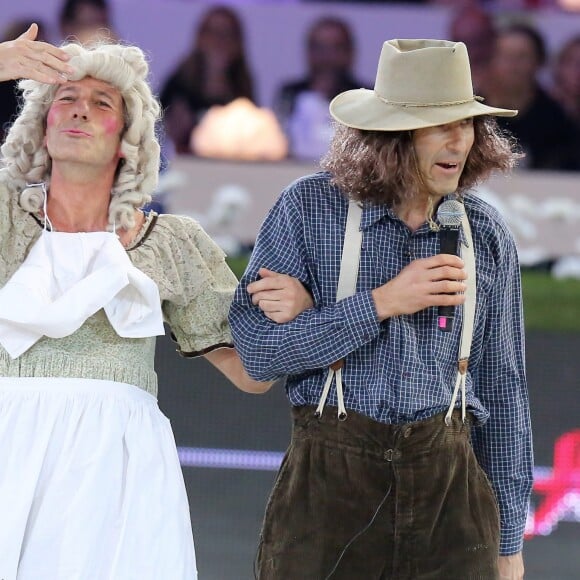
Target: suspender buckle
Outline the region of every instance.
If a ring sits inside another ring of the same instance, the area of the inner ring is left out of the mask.
[[[330,365],[330,368],[335,372],[339,371],[338,370],[343,368],[345,363],[344,358],[341,358]]]

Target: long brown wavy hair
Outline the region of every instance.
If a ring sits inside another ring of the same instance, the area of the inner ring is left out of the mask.
[[[424,183],[418,167],[412,140],[413,131],[368,131],[351,128],[337,123],[328,152],[321,161],[321,167],[332,174],[333,183],[342,189],[350,198],[360,201],[395,206],[412,197],[424,188]],[[489,116],[478,116],[473,118],[475,138],[460,179],[457,193],[461,194],[483,181],[494,171],[506,172],[513,168],[522,155],[513,137],[500,129],[494,118]]]

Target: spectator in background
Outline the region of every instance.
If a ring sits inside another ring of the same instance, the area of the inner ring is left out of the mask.
[[[254,101],[254,89],[252,76],[247,63],[245,52],[242,23],[234,10],[224,6],[217,6],[208,10],[203,17],[197,29],[192,48],[190,52],[171,74],[162,89],[160,98],[164,111],[164,126],[166,135],[177,153],[191,153],[189,146],[191,132],[206,111],[214,105],[225,105],[239,97],[244,97]]]
[[[275,109],[281,123],[289,138],[291,156],[312,159],[317,158],[326,152],[332,133],[332,128],[328,111],[329,102],[339,93],[348,90],[362,88],[363,84],[354,78],[351,70],[353,63],[355,49],[353,35],[346,21],[333,17],[323,17],[315,22],[309,29],[306,42],[308,71],[306,77],[286,83],[280,89],[276,98]]]
[[[106,39],[117,40],[117,35],[114,30],[110,16],[110,9],[107,0],[65,0],[61,7],[59,21],[61,37],[66,40],[71,40],[86,44],[90,43],[98,39]]]
[[[570,118],[574,120],[577,126],[580,128],[580,35],[576,35],[567,41],[558,52],[553,69],[553,74],[554,84],[552,90],[552,94]]]
[[[470,59],[473,86],[476,95],[485,95],[490,73],[490,65],[493,55],[496,27],[494,20],[490,13],[477,4],[470,4],[459,9],[454,13],[449,27],[450,39],[457,42],[462,42],[466,45]]]
[[[525,24],[513,24],[498,32],[491,69],[493,78],[486,88],[486,103],[492,106],[519,110],[519,115],[511,120],[497,119],[501,126],[508,129],[518,140],[526,155],[522,165],[532,169],[555,170],[580,170],[579,130],[570,121],[562,108],[538,82],[538,74],[546,60],[546,50],[544,40],[538,31]]]
[[[17,90],[17,80],[9,80],[0,83],[0,144],[4,143],[4,138],[12,121],[15,117],[18,110],[19,102]],[[37,41],[46,42],[45,27],[39,19],[33,19],[19,19],[12,22],[4,28],[0,42],[4,42],[11,41],[19,37],[27,31],[32,23],[36,22],[38,26]]]

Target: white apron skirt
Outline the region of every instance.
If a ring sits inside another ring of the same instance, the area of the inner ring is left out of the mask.
[[[0,378],[0,580],[195,580],[197,575],[188,501],[174,439],[168,419],[161,413],[153,396],[135,386],[110,381],[54,378]]]

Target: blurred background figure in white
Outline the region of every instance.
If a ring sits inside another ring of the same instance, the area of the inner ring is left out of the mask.
[[[284,83],[278,91],[275,104],[275,110],[290,140],[290,155],[298,159],[316,160],[325,153],[333,133],[328,110],[329,102],[339,93],[347,90],[361,88],[367,86],[353,77],[352,69],[355,52],[355,43],[352,31],[346,21],[336,17],[326,16],[314,22],[309,29],[306,36],[306,57],[307,71],[305,77]]]

